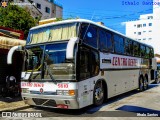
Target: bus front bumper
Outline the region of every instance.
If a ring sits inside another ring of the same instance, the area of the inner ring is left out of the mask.
[[[44,107],[55,108],[70,109],[78,109],[79,107],[79,106],[76,96],[67,96],[53,95],[55,96],[51,95],[53,96],[45,95],[36,95],[26,94],[22,94],[22,98],[26,104],[36,106]]]

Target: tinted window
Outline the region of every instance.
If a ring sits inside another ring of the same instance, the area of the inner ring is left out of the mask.
[[[125,51],[127,55],[132,55],[133,53],[133,45],[131,40],[127,39],[125,41]]]
[[[134,56],[138,56],[136,57],[140,56],[139,43],[135,42],[133,42],[133,46]]]
[[[79,76],[81,80],[88,78],[89,78],[91,73],[90,74],[89,60],[89,50],[88,49],[84,49],[82,50],[81,48],[80,55],[80,62],[79,63],[80,67],[80,71]]]
[[[81,48],[80,49],[80,53],[79,57],[80,55],[79,68],[80,68],[79,75],[79,79],[82,80],[92,77],[98,74],[99,72],[99,57],[98,52],[87,49],[83,47]]]
[[[145,51],[145,46],[141,45],[140,48],[141,57],[144,57],[146,52]]]
[[[99,46],[101,51],[113,51],[112,39],[111,34],[103,30],[99,30]]]
[[[46,7],[45,9],[46,13],[50,13],[50,8]]]
[[[122,37],[118,35],[114,35],[114,40],[115,52],[118,53],[122,53],[123,55],[124,51],[124,41]]]
[[[150,48],[150,57],[154,58],[152,57],[154,57],[154,52],[152,48]]]
[[[37,3],[37,8],[41,9],[41,4]]]
[[[148,47],[146,47],[146,51],[145,58],[149,58],[150,54],[150,48]]]
[[[97,31],[96,27],[95,27],[91,25],[82,25],[81,30],[81,34],[80,38],[83,39],[83,42],[95,48],[97,48]]]

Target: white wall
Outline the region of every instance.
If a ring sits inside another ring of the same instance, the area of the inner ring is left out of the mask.
[[[126,35],[137,40],[138,41],[148,44],[154,47],[155,52],[156,54],[160,54],[160,7],[158,6],[153,6],[153,14],[148,14],[142,15],[140,16],[140,20],[134,21],[132,21],[126,22]],[[138,28],[137,28],[137,24],[142,24],[142,27]],[[148,19],[148,16],[153,16],[153,19]],[[152,26],[148,26],[149,23],[152,23]],[[146,27],[143,27],[143,26],[144,22],[146,25]],[[141,35],[138,35],[137,33],[140,32],[141,32]],[[143,40],[145,37],[146,39],[147,40]],[[152,38],[150,41],[149,38]],[[135,31],[136,33],[137,34],[134,34]],[[141,39],[142,40],[139,40],[137,39]],[[151,31],[151,32],[148,31],[152,30]],[[135,24],[136,26],[134,26]],[[144,32],[145,31],[147,32]]]
[[[55,6],[56,8],[56,18],[62,18],[63,14],[63,9],[61,7],[57,6]]]

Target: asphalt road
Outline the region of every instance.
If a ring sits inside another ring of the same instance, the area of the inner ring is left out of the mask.
[[[38,119],[52,119],[56,117],[56,119],[64,120],[79,119],[87,120],[92,119],[100,119],[98,118],[105,119],[112,119],[119,120],[120,118],[124,119],[124,120],[132,117],[135,119],[140,119],[138,118],[145,119],[143,118],[152,119],[153,116],[154,118],[155,116],[157,120],[160,116],[160,84],[150,84],[148,90],[141,92],[139,92],[136,90],[120,95],[110,99],[105,103],[102,105],[98,107],[93,106],[89,106],[79,110],[69,110],[65,109],[65,110],[36,107],[29,107],[16,110],[12,112],[17,112],[22,114],[27,113],[34,114],[32,113],[37,113],[38,117],[43,117]],[[30,120],[36,118],[31,117]],[[158,114],[159,117],[156,117]],[[17,117],[17,119],[21,119],[19,118]]]

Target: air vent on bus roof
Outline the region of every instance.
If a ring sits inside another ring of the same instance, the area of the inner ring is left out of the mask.
[[[102,22],[97,22],[97,24],[105,26],[104,25],[104,23]]]
[[[46,23],[56,22],[58,20],[55,18],[51,18],[49,19],[41,20],[39,21],[39,25],[48,24]]]

